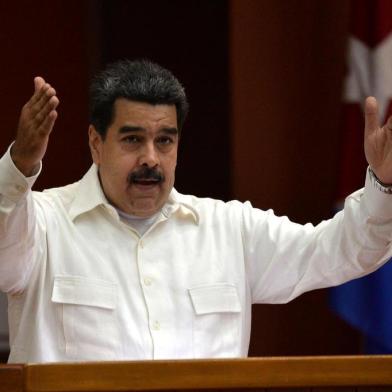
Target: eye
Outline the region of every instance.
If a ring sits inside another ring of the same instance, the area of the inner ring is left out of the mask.
[[[128,135],[123,138],[122,137],[122,142],[124,142],[130,144],[135,144],[140,142],[141,140],[140,136],[134,135]]]
[[[157,143],[161,145],[169,145],[173,143],[174,142],[173,138],[172,138],[168,136],[162,136],[157,139]]]

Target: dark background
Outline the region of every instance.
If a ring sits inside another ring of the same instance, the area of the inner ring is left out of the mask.
[[[55,87],[61,101],[57,123],[36,189],[62,185],[79,179],[91,164],[87,143],[88,111],[88,85],[92,74],[108,62],[121,58],[149,58],[170,69],[184,84],[192,107],[181,141],[176,187],[180,192],[225,199],[251,200],[254,206],[265,209],[273,208],[277,214],[283,214],[300,223],[317,222],[330,216],[336,196],[340,149],[339,118],[349,14],[349,0],[316,1],[312,0],[192,0],[142,1],[102,0],[96,1],[48,1],[0,2],[0,43],[1,51],[0,72],[1,148],[4,152],[13,139],[20,109],[32,93],[34,75],[41,75]],[[255,305],[250,355],[304,355],[357,353],[361,351],[361,337],[328,310],[326,290],[306,294],[287,305]]]

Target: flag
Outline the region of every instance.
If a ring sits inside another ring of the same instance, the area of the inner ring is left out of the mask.
[[[347,74],[344,87],[342,117],[342,149],[338,188],[338,200],[342,201],[348,194],[363,186],[367,164],[363,153],[363,104],[366,97],[371,95],[376,97],[379,105],[380,121],[384,122],[392,112],[392,0],[351,0],[350,33],[348,48]],[[355,280],[330,290],[330,302],[333,309],[347,322],[362,332],[366,340],[365,349],[366,353],[392,353],[392,261],[377,271],[366,277]]]

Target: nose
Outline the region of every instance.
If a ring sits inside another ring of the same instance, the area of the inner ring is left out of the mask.
[[[157,166],[159,163],[159,158],[154,143],[147,143],[143,146],[139,159],[139,165],[143,165],[151,168]]]

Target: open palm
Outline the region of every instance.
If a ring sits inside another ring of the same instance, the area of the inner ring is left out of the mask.
[[[392,116],[389,117],[385,125],[381,127],[379,121],[378,108],[376,99],[373,97],[367,97],[365,104],[365,127],[364,146],[366,158],[368,163],[380,182],[386,185],[392,185]]]

